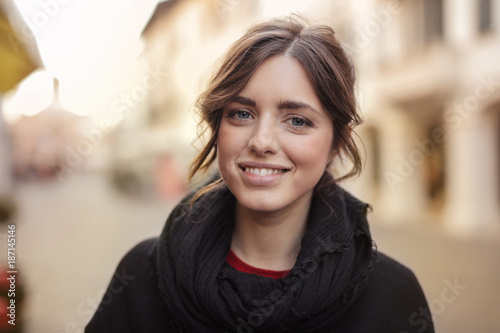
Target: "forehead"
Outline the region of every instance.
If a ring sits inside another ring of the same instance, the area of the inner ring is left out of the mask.
[[[250,78],[247,84],[239,94],[250,98],[256,101],[270,99],[292,99],[312,104],[315,107],[320,108],[321,104],[313,85],[307,73],[301,64],[295,59],[282,55],[278,55],[266,59],[256,70]]]

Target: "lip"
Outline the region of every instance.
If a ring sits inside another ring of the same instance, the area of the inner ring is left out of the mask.
[[[248,183],[252,185],[261,186],[265,186],[272,185],[279,181],[282,178],[287,175],[291,168],[275,164],[268,163],[246,162],[242,162],[240,163],[236,163],[242,175],[244,180]],[[285,170],[285,172],[273,174],[262,176],[257,175],[251,172],[246,172],[244,168],[257,168],[274,169]]]
[[[284,166],[276,164],[267,163],[249,162],[251,161],[247,162],[241,162],[236,164],[240,167],[244,169],[248,167],[249,168],[262,168],[271,169],[290,170],[291,168]]]

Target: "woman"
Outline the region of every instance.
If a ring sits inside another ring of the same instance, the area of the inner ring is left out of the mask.
[[[209,184],[184,199],[172,212],[160,237],[143,242],[130,251],[120,263],[99,308],[86,328],[87,332],[433,332],[433,324],[424,295],[413,273],[374,248],[366,219],[367,204],[362,203],[338,186],[337,181],[358,174],[362,168],[352,129],[360,121],[354,94],[355,74],[352,64],[329,26],[308,26],[294,17],[282,20],[273,20],[254,26],[230,48],[206,91],[199,98],[199,110],[212,136],[193,162],[190,177],[208,169],[216,160],[220,173]],[[346,176],[338,176],[331,166],[344,158],[351,160],[353,168]]]

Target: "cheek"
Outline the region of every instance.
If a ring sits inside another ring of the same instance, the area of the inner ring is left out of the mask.
[[[289,141],[288,149],[289,153],[288,155],[298,164],[306,165],[310,168],[315,170],[318,169],[324,169],[330,160],[333,135],[328,133],[304,139],[299,138],[293,142]]]
[[[226,170],[231,163],[238,155],[242,150],[244,146],[244,143],[242,139],[242,136],[237,134],[237,128],[221,124],[221,125],[217,139],[217,156],[219,168],[221,171]]]

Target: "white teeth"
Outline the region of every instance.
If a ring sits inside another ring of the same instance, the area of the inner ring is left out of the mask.
[[[246,172],[252,173],[259,176],[264,176],[278,173],[282,173],[285,171],[281,169],[269,169],[261,168],[263,169],[255,168],[250,168],[246,167],[245,169],[245,173]]]

